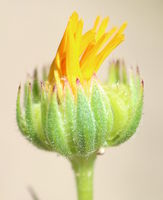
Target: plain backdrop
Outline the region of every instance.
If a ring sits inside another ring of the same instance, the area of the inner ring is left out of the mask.
[[[32,200],[27,187],[33,187],[41,200],[54,200],[76,199],[76,191],[74,177],[70,165],[67,160],[53,153],[48,153],[37,149],[25,140],[18,130],[15,118],[15,105],[18,85],[26,80],[27,73],[31,74],[37,65],[40,72],[43,65],[50,63],[53,59],[67,23],[68,18],[75,9],[85,22],[84,29],[91,27],[97,15],[106,16],[110,15],[110,25],[121,25],[124,21],[128,21],[128,26],[125,32],[126,38],[125,42],[114,51],[103,65],[99,71],[98,76],[101,80],[105,80],[107,76],[108,64],[110,59],[117,58],[124,58],[128,67],[139,65],[141,73],[145,83],[144,107],[142,120],[136,134],[127,142],[116,148],[108,148],[104,156],[99,157],[96,163],[94,182],[94,188],[95,200],[163,200],[163,1],[161,0],[93,0],[20,0],[0,1],[0,200]]]

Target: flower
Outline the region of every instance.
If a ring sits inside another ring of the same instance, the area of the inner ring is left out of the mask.
[[[87,157],[98,152],[103,147],[119,145],[131,137],[135,132],[141,117],[143,101],[143,82],[140,77],[138,69],[135,75],[132,69],[128,78],[125,65],[122,61],[111,62],[109,70],[109,78],[108,82],[104,84],[99,81],[95,75],[101,64],[114,49],[118,45],[124,40],[124,36],[123,32],[126,27],[126,22],[118,29],[114,26],[108,33],[106,30],[109,18],[105,18],[98,27],[100,17],[96,18],[93,28],[82,35],[83,21],[79,19],[78,15],[75,11],[70,18],[64,34],[55,57],[51,65],[47,79],[39,84],[38,82],[37,71],[35,71],[33,84],[26,82],[25,86],[24,105],[24,112],[22,111],[20,103],[20,88],[19,86],[17,101],[17,122],[20,130],[28,140],[38,147],[47,150],[57,152],[69,158],[76,157]]]
[[[123,23],[120,28],[112,27],[112,29],[107,32],[106,31],[107,26],[109,21],[108,17],[104,18],[100,25],[98,29],[97,28],[100,21],[99,15],[95,20],[93,28],[92,28],[84,34],[82,34],[83,22],[75,11],[71,16],[69,20],[64,34],[53,62],[51,66],[48,78],[49,83],[53,85],[54,83],[59,84],[64,81],[61,80],[66,78],[73,89],[76,87],[76,79],[79,79],[81,83],[88,81],[90,81],[94,73],[96,73],[103,62],[114,49],[118,45],[124,40],[124,36],[123,32],[126,27],[127,23]]]

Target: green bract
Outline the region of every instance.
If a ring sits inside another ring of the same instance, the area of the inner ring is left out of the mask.
[[[45,81],[39,85],[36,70],[35,73],[33,84],[25,83],[24,100],[24,108],[22,112],[20,101],[20,88],[19,86],[17,101],[17,122],[20,130],[27,139],[39,148],[51,151],[54,151],[71,159],[73,157],[88,157],[99,151],[100,147],[115,146],[121,144],[131,137],[135,132],[141,117],[143,101],[143,84],[138,71],[134,74],[132,69],[128,79],[125,66],[118,61],[115,64],[114,62],[110,65],[109,72],[109,78],[108,82],[102,85],[94,76],[86,89],[77,79],[76,93],[72,92],[68,82],[64,81],[64,88],[61,96],[58,95],[58,89],[55,85],[52,89]]]

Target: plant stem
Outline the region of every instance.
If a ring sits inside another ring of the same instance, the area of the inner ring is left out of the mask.
[[[78,200],[93,200],[93,182],[94,164],[96,156],[97,155],[93,155],[87,158],[73,158],[75,159],[71,160],[73,169],[75,174],[77,189],[78,196]]]

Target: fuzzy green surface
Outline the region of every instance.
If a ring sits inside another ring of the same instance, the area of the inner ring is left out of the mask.
[[[21,108],[20,101],[20,88],[19,88],[17,100],[17,121],[19,129],[28,140],[38,147],[45,150],[54,151],[69,158],[76,156],[77,157],[88,157],[98,151],[101,147],[114,146],[121,144],[131,137],[135,132],[141,117],[143,102],[143,85],[139,73],[131,72],[128,79],[126,69],[118,63],[111,63],[108,82],[103,85],[95,78],[92,78],[91,83],[86,92],[82,85],[78,82],[76,96],[72,91],[68,83],[66,81],[64,88],[62,97],[58,98],[57,88],[50,92],[44,87],[44,83],[38,84],[37,72],[35,71],[33,84],[32,85],[27,82],[25,85],[24,100],[24,109]]]

